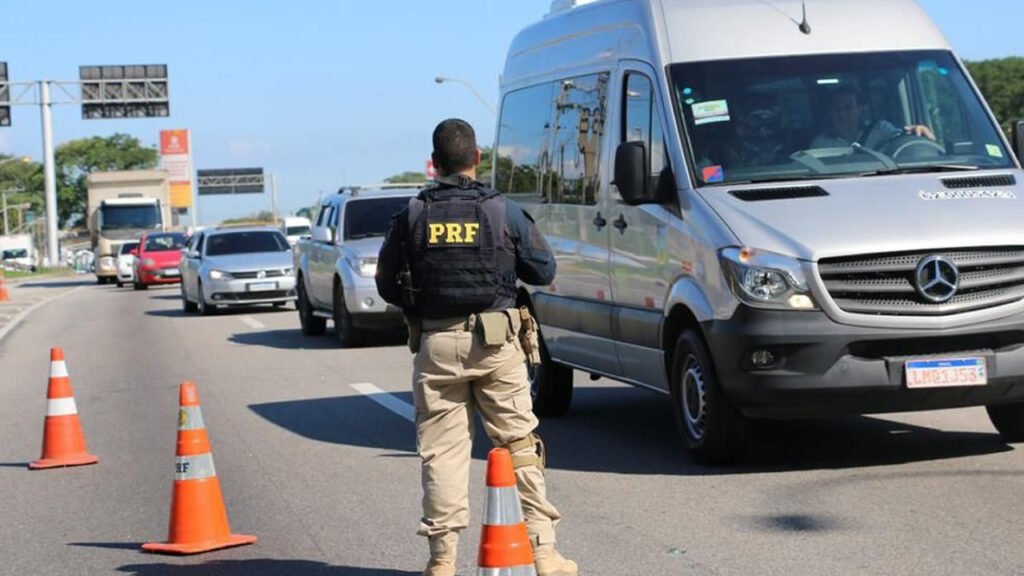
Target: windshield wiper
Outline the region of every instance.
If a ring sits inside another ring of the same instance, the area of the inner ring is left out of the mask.
[[[875,176],[906,174],[945,173],[952,172],[979,171],[981,167],[969,165],[943,164],[936,164],[934,165],[903,167],[892,168],[859,174],[866,177]]]

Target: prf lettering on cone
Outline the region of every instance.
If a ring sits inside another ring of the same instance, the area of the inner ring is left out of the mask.
[[[61,348],[52,348],[51,352],[50,371],[47,396],[47,411],[44,422],[42,453],[40,459],[29,463],[29,469],[43,469],[84,465],[98,463],[98,458],[88,452],[71,385],[69,374]]]
[[[489,454],[488,460],[486,508],[478,558],[478,576],[536,576],[533,554],[519,498],[511,455],[506,448],[494,448]]]
[[[177,443],[170,517],[168,543],[146,543],[141,547],[146,551],[171,554],[195,554],[225,548],[255,543],[257,538],[253,536],[231,534],[227,514],[213,461],[211,445],[203,419],[196,384],[185,382],[180,385]]]

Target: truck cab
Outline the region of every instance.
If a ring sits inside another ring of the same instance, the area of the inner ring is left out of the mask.
[[[403,184],[345,188],[322,204],[313,223],[311,237],[299,240],[296,247],[294,268],[297,275],[298,309],[303,333],[309,335],[323,335],[326,329],[326,321],[333,320],[339,344],[346,347],[356,345],[368,331],[397,331],[405,328],[401,311],[383,301],[376,289],[375,276],[378,255],[394,215],[406,207],[410,199],[420,193],[416,185]]]

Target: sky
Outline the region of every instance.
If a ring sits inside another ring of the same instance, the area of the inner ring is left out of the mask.
[[[157,3],[123,0],[26,2],[0,1],[0,60],[8,63],[10,82],[78,79],[78,66],[165,63],[170,69],[171,117],[162,119],[82,120],[79,106],[54,106],[54,142],[119,132],[135,135],[146,145],[157,145],[160,129],[190,129],[195,169],[261,167],[276,177],[281,215],[316,203],[319,194],[332,194],[341,185],[377,182],[402,171],[422,171],[430,152],[430,133],[439,120],[460,116],[475,125],[481,146],[491,144],[496,118],[471,90],[457,83],[435,84],[435,76],[456,78],[471,84],[492,107],[498,104],[498,79],[513,35],[548,12],[551,0],[174,0]],[[1024,2],[1017,0],[919,0],[964,59],[975,60],[1024,54],[1018,24],[1024,21]],[[42,156],[40,115],[37,106],[14,107],[11,128],[0,128],[0,154]],[[269,195],[201,197],[198,205],[200,222],[208,224],[270,208]],[[815,0],[807,0],[812,15]]]

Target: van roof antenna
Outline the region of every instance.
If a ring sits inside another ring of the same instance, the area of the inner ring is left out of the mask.
[[[802,0],[802,10],[803,16],[802,21],[798,21],[792,17],[778,6],[769,2],[768,0],[758,0],[762,3],[783,15],[792,22],[797,25],[799,30],[806,35],[810,35],[812,31],[811,27],[807,19],[806,10],[806,0]]]
[[[802,0],[802,20],[798,25],[801,32],[806,35],[810,35],[812,31],[811,27],[807,19],[806,0]]]

